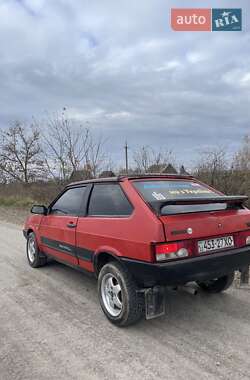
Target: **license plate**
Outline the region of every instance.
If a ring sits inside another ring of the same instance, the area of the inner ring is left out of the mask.
[[[198,241],[198,251],[199,253],[203,253],[213,251],[227,248],[232,247],[234,247],[234,240],[233,236],[224,236],[226,237],[221,237],[205,240]]]

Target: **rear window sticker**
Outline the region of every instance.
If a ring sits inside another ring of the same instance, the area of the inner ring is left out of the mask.
[[[153,192],[152,195],[156,200],[165,200],[166,198],[163,194],[155,192]]]

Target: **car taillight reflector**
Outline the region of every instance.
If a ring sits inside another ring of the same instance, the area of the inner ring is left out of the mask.
[[[238,233],[237,238],[238,246],[241,247],[246,245],[250,245],[250,230],[245,230],[247,231],[242,231]]]
[[[156,246],[156,253],[159,254],[169,254],[173,252],[176,252],[179,248],[177,243],[172,243],[168,244],[161,244]]]
[[[185,244],[185,242],[174,242],[176,243],[160,244],[156,245],[155,248],[155,257],[157,262],[188,257],[190,253],[189,250],[187,246],[189,244]]]

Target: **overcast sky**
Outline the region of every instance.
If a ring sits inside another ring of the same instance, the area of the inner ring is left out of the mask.
[[[231,154],[237,149],[242,137],[250,131],[250,36],[249,32],[250,14],[250,0],[191,1],[141,0],[0,0],[0,129],[17,119],[27,121],[32,117],[43,118],[46,112],[58,112],[65,106],[70,117],[83,124],[87,122],[107,139],[107,149],[113,153],[113,159],[121,162],[123,153],[122,149],[126,138],[131,149],[143,144],[172,149],[179,162],[186,162],[189,166],[197,156],[199,151],[220,144],[228,147]],[[243,11],[243,32],[171,32],[169,19],[171,7],[241,7]]]

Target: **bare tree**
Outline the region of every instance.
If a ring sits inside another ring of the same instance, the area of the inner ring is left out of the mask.
[[[1,169],[1,166],[0,168],[0,184],[6,184],[8,182],[7,179],[6,173]]]
[[[151,171],[152,172],[160,172],[164,170],[164,169],[169,163],[174,161],[174,159],[172,151],[161,149],[156,151],[152,147],[148,146],[142,146],[142,147],[135,151],[133,157],[134,161],[136,165],[136,171],[139,173],[143,173]]]
[[[46,123],[47,125],[43,134],[45,157],[45,161],[49,172],[52,177],[64,181],[69,179],[73,173],[78,172],[87,168],[90,176],[95,178],[105,158],[102,150],[104,142],[102,138],[94,139],[92,134],[90,128],[86,128],[81,125],[74,124],[69,120],[64,112],[59,116],[49,117]]]
[[[89,130],[80,126],[79,127],[73,126],[63,112],[62,115],[48,118],[46,127],[44,129],[43,137],[44,143],[45,161],[49,172],[52,177],[57,178],[64,181],[68,179],[72,172],[79,170],[80,166],[84,160],[88,147]]]
[[[250,135],[244,137],[242,144],[234,159],[233,164],[234,168],[245,172],[250,171]]]
[[[202,153],[200,162],[198,162],[195,170],[195,174],[198,178],[212,186],[216,187],[222,191],[227,191],[227,182],[229,171],[228,163],[225,149],[222,147],[215,147],[214,149],[208,150]]]
[[[104,169],[107,160],[107,156],[104,153],[102,149],[103,149],[104,141],[102,137],[97,138],[99,139],[94,139],[92,135],[89,134],[88,144],[88,148],[86,152],[85,161],[86,159],[86,165],[90,166],[92,177],[97,177],[100,172]]]
[[[244,137],[242,144],[239,150],[235,156],[233,161],[232,168],[232,178],[233,190],[238,193],[248,195],[250,200],[250,135]],[[247,266],[241,269],[241,284],[248,284],[250,275],[249,266]],[[248,199],[248,206],[250,206],[250,202]]]
[[[41,159],[40,132],[32,125],[26,127],[19,122],[16,122],[15,124],[6,130],[1,131],[0,136],[0,169],[6,180],[7,181],[13,180],[24,183],[29,183],[35,179],[40,178],[43,173],[44,168]]]
[[[246,136],[243,140],[243,142],[239,150],[232,161],[227,158],[227,153],[225,149],[220,147],[215,148],[202,154],[201,160],[197,163],[194,175],[203,181],[227,194],[245,194],[250,195],[250,138]]]
[[[135,162],[137,169],[139,173],[143,173],[147,172],[148,168],[150,165],[150,158],[151,148],[147,146],[142,146],[141,148],[134,152],[133,158]]]
[[[232,191],[244,194],[247,194],[250,198],[250,136],[245,136],[242,142],[242,144],[239,150],[236,154],[233,160],[232,167]]]

